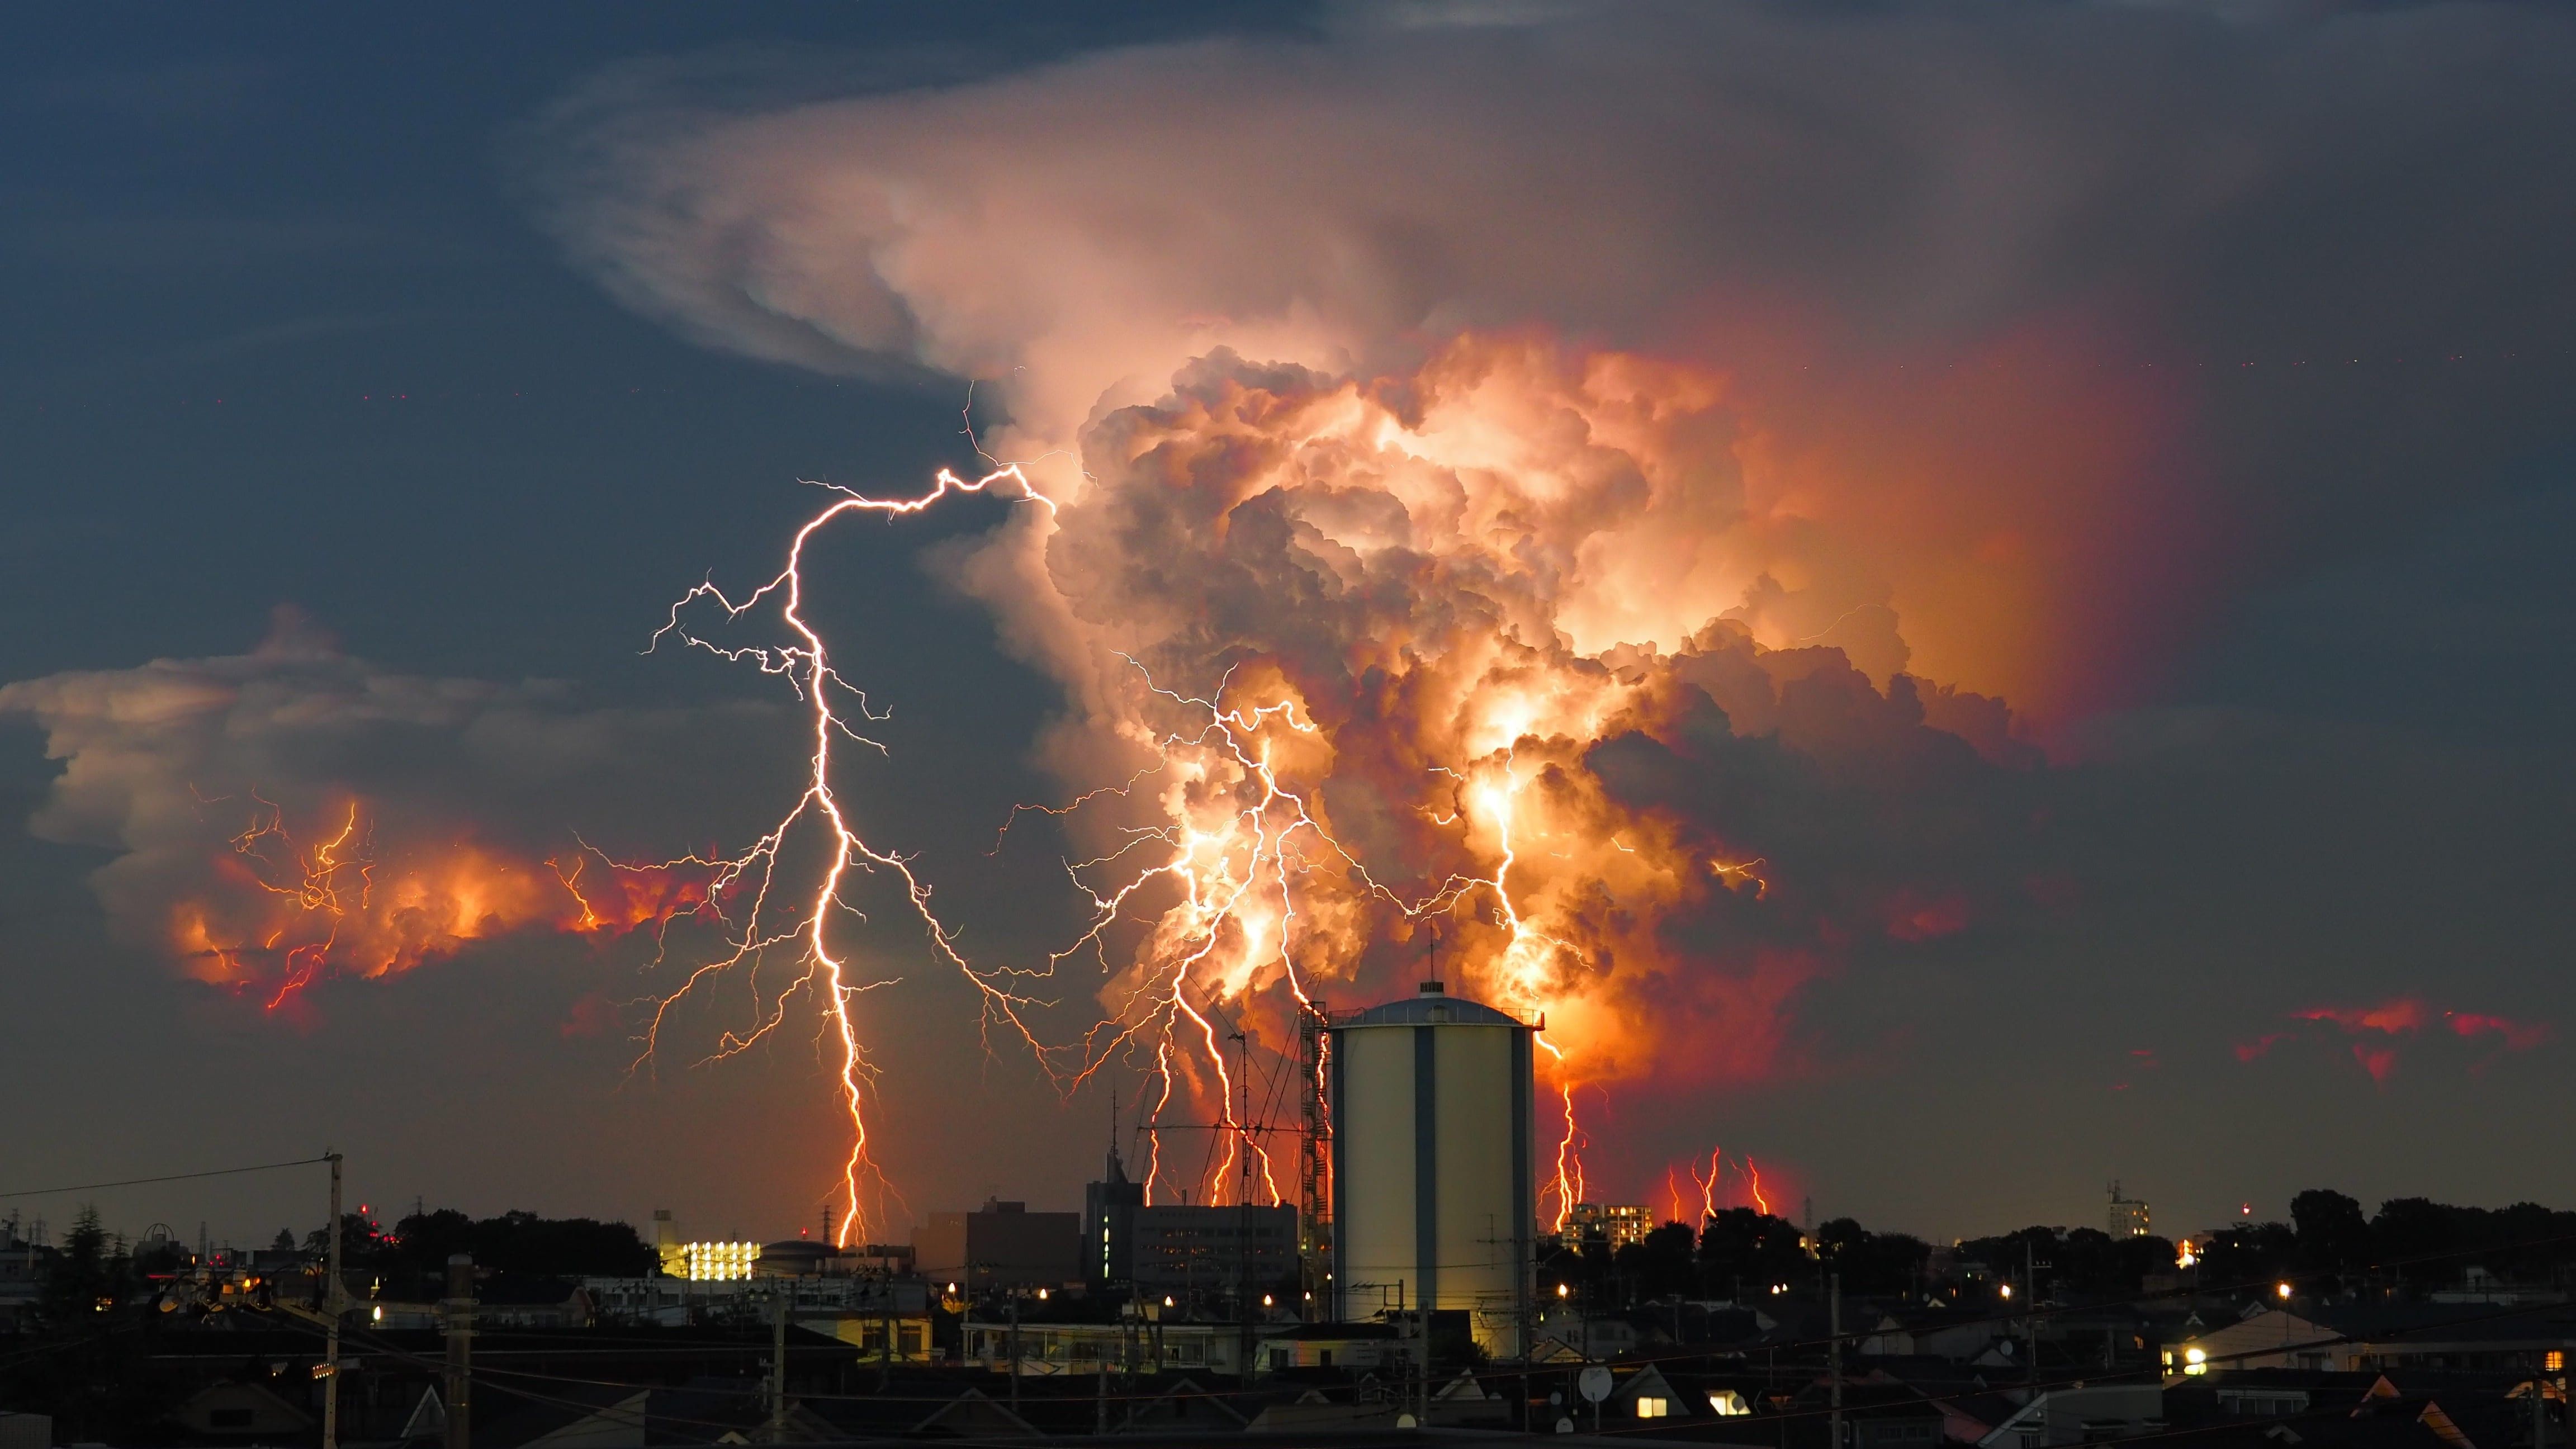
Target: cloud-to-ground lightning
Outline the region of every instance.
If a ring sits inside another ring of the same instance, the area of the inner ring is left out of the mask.
[[[896,877],[936,956],[975,984],[988,1016],[1006,1020],[1033,1048],[1040,1045],[1020,1014],[1032,1001],[1015,988],[1009,971],[978,967],[960,952],[954,932],[932,911],[931,890],[903,855],[868,842],[836,785],[835,750],[843,743],[883,749],[852,725],[852,716],[872,720],[865,694],[835,670],[826,640],[804,614],[804,555],[815,534],[847,514],[917,514],[949,496],[1012,488],[1021,500],[1053,508],[1017,465],[1005,465],[972,480],[942,469],[929,490],[912,498],[880,499],[845,490],[795,532],[780,573],[737,599],[709,580],[676,599],[653,645],[668,637],[786,679],[807,711],[810,751],[803,789],[780,819],[745,851],[731,856],[691,856],[642,869],[665,871],[686,865],[707,871],[706,909],[731,925],[728,952],[701,964],[657,1004],[643,1040],[648,1055],[657,1048],[665,1014],[706,980],[758,960],[771,949],[793,947],[801,970],[749,1032],[726,1035],[719,1056],[746,1048],[782,1023],[790,999],[809,995],[818,1005],[837,1058],[837,1088],[850,1125],[850,1142],[841,1170],[840,1241],[864,1236],[873,1205],[862,1181],[880,1178],[869,1152],[867,1100],[871,1069],[853,1008],[856,997],[875,983],[858,981],[831,928],[837,918],[855,909],[844,894],[851,873],[885,871]],[[789,638],[780,644],[722,645],[693,630],[685,616],[692,605],[709,601],[732,622],[772,601]],[[824,859],[809,890],[778,893],[780,859],[798,825],[811,823],[822,829]],[[773,893],[787,895],[791,904],[773,904]]]

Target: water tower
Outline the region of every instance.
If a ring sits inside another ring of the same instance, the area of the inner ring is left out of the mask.
[[[1527,1329],[1535,1210],[1533,1170],[1533,1027],[1489,1006],[1453,997],[1432,980],[1415,995],[1331,1022],[1328,1090],[1333,1119],[1333,1307],[1337,1318],[1356,1321],[1397,1306],[1469,1311],[1477,1343],[1496,1359],[1519,1357]]]

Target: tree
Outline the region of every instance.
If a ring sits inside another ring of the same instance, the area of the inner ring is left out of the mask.
[[[1675,1221],[1650,1230],[1641,1241],[1619,1249],[1615,1262],[1616,1270],[1631,1299],[1655,1299],[1692,1293],[1698,1284],[1693,1266],[1694,1234],[1689,1226]]]
[[[1801,1234],[1795,1225],[1752,1208],[1734,1207],[1712,1214],[1701,1233],[1699,1247],[1700,1282],[1709,1295],[1734,1298],[1765,1293],[1772,1284],[1809,1281],[1813,1265],[1801,1243]]]
[[[2383,1258],[2404,1259],[2435,1255],[2457,1246],[2463,1236],[2460,1210],[2419,1197],[2385,1200],[2370,1225],[2372,1239]]]
[[[152,1315],[136,1301],[140,1285],[131,1262],[106,1232],[94,1207],[83,1206],[41,1285],[27,1349],[0,1366],[0,1402],[53,1415],[57,1435],[74,1441],[132,1437],[144,1432],[169,1405],[168,1385],[154,1380],[142,1336],[153,1327]]]
[[[404,1216],[389,1234],[355,1217],[344,1220],[344,1258],[351,1266],[379,1274],[406,1295],[435,1299],[443,1292],[445,1265],[451,1254],[468,1254],[482,1270],[548,1276],[646,1276],[658,1270],[658,1255],[629,1224],[584,1218],[548,1219],[519,1209],[479,1221],[450,1208]]]
[[[109,1255],[107,1235],[94,1205],[84,1205],[78,1210],[72,1227],[39,1295],[38,1313],[45,1326],[56,1332],[95,1331],[100,1314],[109,1311],[118,1300],[123,1264]]]
[[[2296,1233],[2288,1223],[2272,1222],[2239,1225],[2216,1233],[2201,1248],[2201,1282],[2208,1286],[2264,1283],[2293,1271],[2298,1263],[2299,1247]]]
[[[2311,1189],[2298,1193],[2291,1201],[2291,1214],[2296,1233],[2299,1264],[2310,1270],[2340,1270],[2369,1262],[2373,1256],[2373,1234],[2359,1202],[2350,1196],[2326,1189]]]
[[[1910,1294],[1918,1290],[1930,1252],[1928,1243],[1901,1233],[1873,1234],[1849,1217],[1824,1221],[1816,1231],[1818,1255],[1840,1272],[1845,1292],[1868,1294]]]

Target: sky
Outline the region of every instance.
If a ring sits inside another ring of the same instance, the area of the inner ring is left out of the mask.
[[[1342,1008],[1409,988],[1436,917],[1460,987],[1554,1019],[1593,1197],[1654,1202],[1719,1152],[1730,1196],[1758,1163],[1774,1206],[1937,1237],[2099,1218],[2115,1177],[2172,1233],[2285,1210],[2296,1190],[2567,1204],[2576,1174],[2536,1131],[2576,1084],[2567,968],[2576,532],[2576,289],[2561,261],[2576,185],[2576,25],[2548,5],[2175,4],[1156,6],[575,6],[411,14],[93,6],[40,18],[7,57],[0,176],[0,611],[0,1192],[345,1152],[361,1200],[630,1218],[670,1207],[695,1234],[784,1236],[844,1199],[843,1060],[790,945],[654,1009],[726,945],[717,923],[599,926],[556,876],[684,892],[697,875],[611,868],[750,846],[804,788],[812,698],[721,647],[777,644],[775,613],[727,625],[692,587],[757,588],[837,487],[889,498],[1022,459],[1022,475],[911,516],[835,519],[803,554],[807,614],[873,712],[831,775],[865,838],[927,881],[961,967],[880,867],[833,918],[866,1056],[870,1232],[995,1195],[1066,1207],[1154,1079],[1150,1048],[1094,1063],[1084,1028],[1105,1014],[1152,1044],[1167,967],[1194,1009],[1279,1041],[1283,913],[1302,980]],[[1213,787],[1250,767],[1274,760],[1306,822],[1197,956],[1169,875],[1042,985],[1011,975],[1084,938],[1112,851],[1209,823]],[[310,1170],[0,1204],[250,1240],[321,1217]],[[258,944],[342,919],[260,888],[345,821],[362,820],[372,899],[308,958]],[[1171,1190],[1200,1180],[1209,1133],[1173,1132]],[[397,908],[410,889],[477,914],[442,931]],[[776,870],[804,882],[819,860],[810,816]],[[1186,1064],[1172,1121],[1216,1110]]]

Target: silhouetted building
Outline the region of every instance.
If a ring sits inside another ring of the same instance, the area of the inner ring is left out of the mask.
[[[1177,1306],[1235,1300],[1240,1291],[1254,1297],[1286,1291],[1298,1274],[1297,1209],[1292,1206],[1145,1205],[1143,1184],[1129,1180],[1113,1148],[1104,1179],[1086,1186],[1082,1239],[1087,1281],[1150,1301],[1171,1297]]]
[[[2114,1240],[2150,1235],[2151,1217],[2148,1203],[2141,1199],[2125,1197],[2117,1180],[2110,1184],[2107,1231]]]
[[[1298,1274],[1297,1211],[1293,1206],[1172,1206],[1144,1206],[1134,1210],[1129,1248],[1132,1284],[1139,1297],[1171,1296],[1180,1302],[1235,1298],[1239,1285],[1254,1296],[1287,1288]]]
[[[1132,1230],[1134,1213],[1145,1205],[1145,1184],[1129,1180],[1114,1144],[1108,1153],[1104,1178],[1086,1185],[1081,1237],[1086,1280],[1098,1287],[1129,1284],[1133,1278]]]
[[[1609,1204],[1577,1203],[1573,1207],[1561,1232],[1569,1242],[1583,1242],[1598,1239],[1614,1252],[1631,1244],[1641,1243],[1655,1225],[1652,1209],[1642,1204]]]
[[[915,1233],[914,1247],[918,1273],[935,1283],[955,1282],[962,1288],[1063,1286],[1083,1280],[1079,1214],[1068,1212],[1028,1212],[1024,1202],[993,1200],[973,1212],[934,1212]]]

